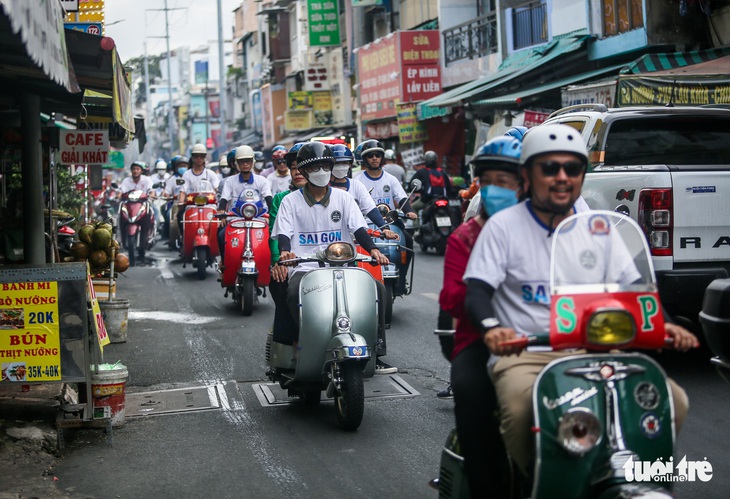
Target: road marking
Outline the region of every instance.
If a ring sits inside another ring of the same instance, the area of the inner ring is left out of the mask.
[[[128,318],[132,320],[153,320],[177,323],[182,324],[206,324],[218,320],[218,317],[206,317],[194,314],[187,314],[158,311],[140,311],[137,310],[128,312]]]
[[[439,295],[436,293],[421,293],[421,295],[427,298],[434,299],[432,300],[438,301],[439,299]]]

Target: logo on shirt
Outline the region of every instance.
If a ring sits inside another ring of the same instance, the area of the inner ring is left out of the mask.
[[[589,230],[592,235],[608,235],[610,231],[610,224],[608,220],[605,216],[601,215],[593,215],[589,220]]]
[[[388,192],[390,191],[390,186],[388,185],[384,185],[383,190],[383,191],[387,193]]]
[[[250,199],[252,199],[254,196],[254,191],[250,189],[248,189],[244,191],[244,194],[245,198]]]
[[[331,220],[336,223],[340,222],[342,218],[342,215],[340,211],[338,210],[336,210],[331,213]]]
[[[582,266],[583,267],[589,270],[593,269],[596,265],[596,255],[590,250],[584,250],[579,256],[579,260]]]
[[[342,231],[323,231],[325,232],[304,233],[300,233],[298,237],[299,245],[304,246],[316,246],[322,244],[328,244],[334,242],[342,241]]]

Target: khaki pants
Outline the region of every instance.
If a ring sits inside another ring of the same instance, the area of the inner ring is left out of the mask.
[[[532,388],[538,375],[547,364],[554,360],[581,352],[523,352],[518,356],[502,356],[494,366],[492,376],[496,391],[501,415],[500,429],[508,452],[524,474],[528,475],[534,458],[535,441],[531,428],[533,424]],[[688,410],[689,404],[686,392],[672,380],[668,379],[674,402],[675,418],[675,427],[678,434]]]

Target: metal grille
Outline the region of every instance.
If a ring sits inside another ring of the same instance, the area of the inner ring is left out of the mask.
[[[460,60],[477,58],[497,52],[497,33],[496,14],[494,11],[468,22],[443,31],[445,51],[445,65]]]
[[[514,9],[512,14],[513,38],[513,46],[514,50],[546,42],[548,41],[547,24],[547,7],[545,3],[535,2],[522,7]]]

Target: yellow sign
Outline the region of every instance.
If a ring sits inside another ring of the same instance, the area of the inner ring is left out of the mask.
[[[311,109],[313,106],[313,97],[312,92],[302,91],[298,91],[294,92],[288,92],[288,110],[300,110]]]
[[[398,115],[397,116],[399,142],[404,144],[408,143],[421,142],[428,140],[428,133],[425,124],[417,120],[417,111],[415,103],[397,104]]]
[[[103,357],[103,347],[111,342],[108,335],[95,291],[93,285],[91,274],[87,262],[87,292],[94,316],[93,327],[97,335],[100,351]]]
[[[308,130],[313,128],[313,114],[311,110],[305,110],[303,111],[286,111],[285,120],[285,128],[289,131]]]
[[[325,127],[333,124],[332,97],[330,91],[319,91],[313,93],[314,119],[316,127]]]
[[[54,381],[61,380],[60,344],[58,303],[58,282],[25,282],[23,283],[4,283],[0,289],[0,363],[2,370],[2,381],[26,382],[35,381]]]

